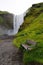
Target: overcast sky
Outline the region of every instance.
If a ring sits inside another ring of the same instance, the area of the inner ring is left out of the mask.
[[[33,3],[38,3],[43,2],[43,0],[0,0],[0,10],[4,11],[8,11],[9,12],[17,15],[22,13],[26,11],[30,6],[32,6]]]

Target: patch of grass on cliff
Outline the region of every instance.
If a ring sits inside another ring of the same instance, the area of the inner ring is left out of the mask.
[[[0,15],[0,26],[4,21],[4,20]]]
[[[1,17],[5,14],[9,14],[9,12],[5,11],[0,11],[0,24],[1,26],[4,22],[4,19],[5,18]],[[1,16],[1,15],[2,15],[2,16]]]
[[[0,14],[8,14],[10,12],[4,11],[0,11]]]
[[[24,51],[23,54],[23,62],[27,65],[27,63],[34,61],[36,62],[43,63],[43,3],[39,4],[37,6],[37,4],[30,8],[30,9],[26,15],[25,18],[24,22],[21,27],[20,26],[19,32],[16,36],[16,37],[13,41],[13,45],[14,45],[19,48],[20,48],[20,46],[23,42],[25,45],[26,40],[32,40],[36,41],[37,45],[36,48],[30,51],[28,51],[22,50]]]
[[[24,63],[27,63],[31,61],[35,61],[43,63],[43,13],[41,14],[36,18],[35,18],[31,24],[26,28],[22,31],[20,32],[16,35],[18,37],[14,39],[13,44],[14,45],[19,48],[21,44],[26,42],[26,40],[30,40],[28,39],[33,40],[37,42],[37,49],[35,49],[31,51],[24,51],[23,59]]]
[[[14,43],[17,47],[20,46],[21,43],[24,43],[26,41],[26,39],[33,39],[33,40],[38,40],[39,38],[41,38],[41,41],[43,39],[43,13],[42,14],[40,14],[40,16],[37,17],[33,22],[32,24],[31,23],[29,27],[27,27],[27,28],[20,32],[16,35],[18,37],[14,39]],[[41,38],[42,37],[42,38]],[[40,41],[40,40],[39,41]]]

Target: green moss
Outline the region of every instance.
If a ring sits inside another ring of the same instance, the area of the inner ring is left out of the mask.
[[[10,12],[4,11],[0,11],[0,14],[8,14]]]
[[[13,45],[17,46],[19,49],[22,43],[24,43],[25,45],[26,40],[30,40],[28,39],[36,41],[37,45],[36,48],[31,51],[24,51],[23,58],[24,63],[33,62],[31,61],[36,61],[42,63],[43,63],[43,12],[42,12],[39,14],[38,15],[36,18],[35,15],[31,14],[31,16],[29,13],[28,17],[27,15],[24,22],[20,29],[22,30],[20,31],[19,32],[16,36],[18,37],[13,40]],[[40,7],[39,12],[40,10],[40,9],[43,10],[43,9],[41,9]],[[38,11],[38,8],[37,9]],[[33,11],[33,13],[34,13],[34,12]],[[36,12],[35,13],[36,15]],[[23,27],[22,28],[22,26],[23,26]]]
[[[4,20],[0,15],[0,24],[2,24]]]
[[[24,54],[23,58],[24,57],[23,59],[24,63],[32,62],[33,61],[43,63],[43,48],[39,48],[39,47],[31,51],[25,51]]]
[[[37,18],[35,19],[31,25],[24,30],[17,34],[18,37],[14,39],[14,44],[15,44],[19,46],[21,46],[17,44],[19,44],[23,43],[27,40],[25,39],[32,39],[37,41],[39,41],[37,40],[41,38],[42,41],[43,37],[43,24],[40,24],[40,20],[43,20],[43,14],[42,14]],[[40,34],[39,35],[39,33],[40,33]],[[23,36],[23,34],[24,34],[24,35]]]
[[[0,25],[5,27],[9,29],[12,29],[13,27],[13,14],[6,11],[0,11]]]

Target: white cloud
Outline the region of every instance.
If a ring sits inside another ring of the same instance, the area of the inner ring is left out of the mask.
[[[34,3],[36,3],[43,2],[43,0],[0,0],[0,10],[8,11],[15,14],[20,14],[24,12],[26,10]]]

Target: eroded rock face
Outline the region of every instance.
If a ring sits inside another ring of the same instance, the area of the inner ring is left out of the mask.
[[[9,13],[3,13],[5,14],[0,14],[0,25],[1,25],[9,29],[12,29],[13,27],[13,14]]]
[[[0,25],[0,35],[7,34],[8,29],[5,27]]]

